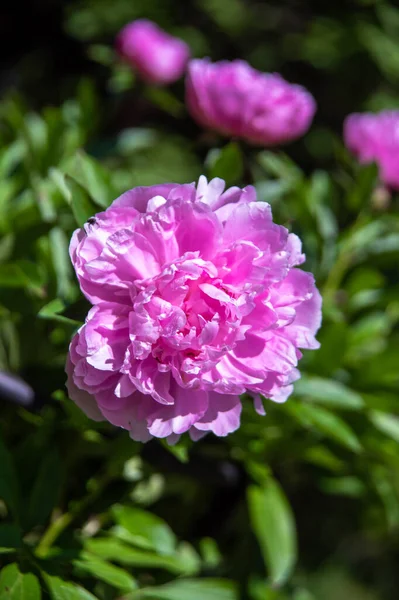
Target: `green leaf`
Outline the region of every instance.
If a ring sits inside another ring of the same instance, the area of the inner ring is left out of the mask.
[[[124,592],[129,592],[136,589],[137,585],[135,579],[126,571],[108,562],[88,553],[83,553],[80,560],[74,561],[74,566],[90,575],[96,579],[100,580]]]
[[[220,579],[210,579],[187,579],[177,580],[167,584],[158,587],[141,589],[129,596],[129,600],[139,600],[146,598],[153,600],[238,600],[238,595],[235,584],[232,581]]]
[[[21,548],[22,541],[21,538],[21,532],[18,526],[12,523],[2,523],[0,526],[0,553],[5,553]]]
[[[170,555],[175,552],[177,540],[174,534],[170,528],[162,519],[151,513],[141,509],[116,505],[112,510],[114,518],[119,526],[114,530],[117,536],[126,541],[141,548],[149,550],[153,550],[160,554]]]
[[[381,465],[371,466],[371,476],[378,494],[384,507],[386,517],[388,526],[392,531],[397,531],[399,526],[399,503],[396,483],[393,479],[397,476],[390,470]]]
[[[11,455],[4,444],[0,433],[0,435],[0,498],[2,498],[9,508],[14,514],[18,514],[19,498],[18,481],[16,472]]]
[[[386,413],[378,411],[372,411],[369,416],[370,420],[378,430],[394,440],[399,443],[399,417],[396,415]]]
[[[222,561],[222,556],[218,547],[217,543],[214,539],[207,537],[200,539],[200,551],[204,562],[206,567],[210,568],[214,568],[218,566]]]
[[[67,582],[58,577],[43,573],[43,577],[49,590],[51,599],[54,600],[98,600],[95,596],[82,587],[70,582]]]
[[[170,445],[167,441],[161,439],[162,446],[171,454],[178,460],[183,463],[187,463],[189,460],[189,449],[187,445],[187,440],[185,439],[174,445]]]
[[[270,478],[263,486],[250,486],[248,490],[248,504],[252,528],[258,540],[272,584],[278,586],[284,584],[289,578],[295,565],[297,554],[297,548],[295,523],[291,508],[279,484],[274,479]]]
[[[57,293],[63,298],[70,299],[72,292],[72,268],[68,252],[69,242],[65,232],[59,227],[53,227],[49,233],[49,239],[52,259],[57,281]]]
[[[358,438],[350,427],[341,418],[322,407],[292,401],[286,406],[286,410],[304,426],[315,429],[324,435],[331,438],[345,447],[355,452],[360,452],[362,448]]]
[[[242,178],[243,172],[243,157],[239,145],[235,142],[231,142],[221,150],[216,152],[216,158],[212,156],[211,163],[209,170],[209,177],[211,178],[218,177],[224,179],[227,185],[238,182]]]
[[[164,569],[172,573],[179,574],[192,572],[191,565],[188,566],[186,561],[180,559],[179,556],[170,556],[160,555],[152,552],[136,549],[117,539],[109,537],[86,540],[85,548],[90,552],[106,560],[110,560],[118,563],[124,565],[149,568]]]
[[[372,356],[380,354],[381,351],[385,349],[387,337],[391,326],[389,314],[386,312],[369,312],[366,316],[353,323],[348,333],[348,346],[345,355],[345,360],[350,364],[356,365]]]
[[[298,167],[286,154],[267,151],[262,151],[257,156],[257,160],[266,172],[277,178],[285,180],[293,185],[294,183],[298,183],[301,179],[303,175],[301,171]]]
[[[387,79],[393,82],[399,81],[399,50],[396,42],[396,38],[391,38],[384,32],[375,26],[361,21],[358,25],[358,34],[362,42],[373,58],[375,62]]]
[[[310,401],[341,409],[356,410],[361,409],[364,405],[364,401],[360,395],[343,384],[333,380],[316,376],[302,375],[301,379],[295,383],[295,393],[300,396]]]
[[[95,204],[103,208],[107,208],[115,198],[115,191],[113,188],[110,174],[101,164],[81,150],[80,149],[66,167],[66,173],[82,187],[86,190]]]
[[[56,321],[77,327],[81,326],[82,323],[59,314],[67,308],[61,299],[55,299],[42,307],[38,314],[40,318]]]
[[[300,589],[295,591],[292,600],[317,600],[315,596],[307,590],[305,589]]]
[[[9,175],[9,174],[22,159],[24,157],[26,150],[26,146],[21,139],[17,139],[6,147],[0,151],[0,177],[3,178]]]
[[[118,135],[117,146],[118,152],[123,156],[128,156],[140,151],[150,149],[156,144],[159,136],[158,132],[154,129],[142,128],[129,128],[124,130]]]
[[[345,463],[341,460],[336,457],[325,445],[314,445],[306,451],[303,456],[304,456],[305,460],[313,464],[317,465],[334,472],[338,472],[343,470]]]
[[[39,470],[30,496],[27,513],[27,521],[29,530],[35,526],[45,524],[53,509],[57,501],[61,482],[61,475],[60,477],[61,465],[57,450],[53,451],[44,456]]]
[[[256,184],[257,197],[259,201],[266,202],[270,203],[273,207],[273,204],[277,204],[280,199],[291,189],[291,184],[284,180],[266,180],[262,181],[257,181]]]
[[[162,110],[168,113],[177,118],[181,117],[184,113],[184,104],[177,98],[166,88],[156,87],[152,86],[146,88],[145,92],[145,96],[154,104]]]
[[[339,477],[321,478],[319,481],[319,488],[326,493],[331,494],[351,497],[356,498],[363,496],[366,491],[366,487],[362,481],[358,478],[353,476],[347,476],[343,477]]]
[[[41,295],[41,291],[44,284],[44,279],[43,272],[39,265],[27,260],[19,260],[14,262],[0,265],[0,287],[17,288],[24,288],[29,289]]]
[[[16,263],[8,263],[0,265],[0,287],[7,288],[22,288],[26,287],[26,280],[25,276],[19,267]]]
[[[21,573],[16,562],[3,568],[0,574],[0,600],[41,600],[42,597],[39,582],[36,576],[31,573]]]
[[[94,215],[99,211],[91,200],[86,190],[78,183],[71,178],[67,176],[66,181],[70,194],[69,199],[73,214],[78,225],[81,227]]]
[[[375,187],[378,180],[378,169],[376,164],[370,164],[358,166],[353,188],[347,197],[347,205],[354,211],[359,211],[364,206],[368,204]]]
[[[391,233],[381,238],[374,240],[369,246],[367,250],[368,254],[373,255],[395,252],[395,253],[399,252],[399,233]]]
[[[356,228],[356,230],[351,230],[343,237],[341,245],[341,251],[347,253],[356,253],[359,258],[366,256],[375,240],[386,234],[386,226],[380,221],[374,220]]]

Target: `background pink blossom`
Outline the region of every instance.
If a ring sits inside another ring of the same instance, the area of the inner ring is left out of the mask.
[[[181,77],[185,70],[190,54],[189,48],[185,42],[168,34],[151,21],[144,19],[140,19],[128,24],[119,32],[116,43],[118,53],[136,69],[144,80],[150,83],[163,84],[172,83]]]
[[[288,83],[279,74],[262,73],[254,69],[243,60],[212,62],[208,59],[196,59],[190,61],[186,81],[186,103],[193,117],[202,125],[228,136],[236,136],[256,145],[273,146],[290,141],[304,134],[309,127],[316,109],[316,104],[310,93],[300,86]]]
[[[389,186],[395,189],[399,189],[399,111],[386,110],[376,114],[370,113],[355,113],[347,117],[344,124],[344,138],[346,146],[356,156],[360,163],[377,163],[381,180]]]

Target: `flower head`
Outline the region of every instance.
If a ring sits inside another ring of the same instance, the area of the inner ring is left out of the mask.
[[[186,43],[181,40],[170,35],[161,29],[154,23],[145,19],[139,19],[125,26],[118,35],[116,43],[118,53],[134,67],[144,80],[150,83],[167,84],[174,82],[183,75],[190,55],[190,51]]]
[[[186,84],[186,102],[193,117],[202,125],[228,136],[236,136],[256,145],[273,146],[290,141],[304,134],[309,127],[316,109],[316,104],[310,93],[300,86],[290,84],[277,74],[262,73],[254,69],[244,61],[240,60],[211,63],[208,59],[196,59],[189,62]]]
[[[75,233],[71,241],[70,254],[83,292],[93,305],[84,324],[72,340],[67,365],[69,396],[93,419],[106,419],[115,425],[128,429],[133,439],[144,441],[152,436],[167,437],[172,442],[186,430],[196,440],[210,430],[221,437],[239,428],[241,406],[240,395],[247,391],[254,396],[256,409],[264,415],[260,395],[282,403],[292,391],[292,383],[300,376],[296,367],[301,354],[298,348],[318,348],[314,337],[321,320],[321,300],[312,275],[295,267],[304,261],[299,238],[273,222],[270,205],[257,202],[254,187],[224,189],[223,180],[201,177],[197,186],[168,184],[133,189],[120,196],[108,209]]]
[[[370,113],[355,113],[348,116],[344,124],[344,138],[347,148],[356,156],[360,163],[365,164],[373,162],[377,163],[381,180],[389,187],[399,190],[399,111],[387,110],[376,114]]]

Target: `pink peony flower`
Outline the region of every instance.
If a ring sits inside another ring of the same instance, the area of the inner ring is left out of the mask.
[[[228,136],[236,136],[256,145],[271,146],[281,144],[292,140],[304,134],[309,127],[316,109],[316,104],[310,93],[300,86],[290,84],[277,74],[262,73],[254,69],[244,61],[240,60],[211,63],[208,59],[190,60],[186,82],[186,103],[193,117],[202,125]]]
[[[344,138],[347,148],[356,156],[360,163],[365,164],[374,162],[378,164],[380,178],[389,187],[399,190],[399,111],[389,110],[376,114],[370,113],[352,114],[347,117],[344,124]]]
[[[221,437],[239,428],[241,407],[240,395],[247,391],[254,396],[257,412],[264,414],[260,394],[277,402],[285,402],[300,375],[297,368],[301,348],[311,349],[319,347],[314,336],[321,322],[321,300],[312,275],[294,267],[304,262],[300,240],[283,227],[273,223],[270,205],[257,202],[254,187],[224,189],[224,181],[216,178],[209,182],[202,175],[197,186],[168,184],[137,188],[124,193],[110,207],[74,233],[69,251],[82,291],[93,305],[83,325],[72,340],[67,365],[69,395],[92,419],[106,419],[115,425],[127,429],[134,440],[145,441],[152,437],[167,437],[172,444],[184,432],[189,431],[194,441],[210,431]]]
[[[186,43],[168,34],[151,21],[144,19],[140,19],[126,25],[118,34],[116,45],[118,53],[134,67],[144,80],[150,83],[161,84],[169,84],[180,78],[183,74],[190,56],[190,50]]]

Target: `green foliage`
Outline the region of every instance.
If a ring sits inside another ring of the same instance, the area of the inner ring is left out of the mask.
[[[3,568],[0,574],[0,600],[41,600],[42,595],[38,579],[33,573],[21,573],[16,563],[13,563]]]
[[[28,409],[1,400],[0,434],[0,600],[336,600],[395,600],[399,584],[397,569],[399,518],[399,316],[398,285],[399,239],[398,194],[381,188],[376,165],[358,166],[343,147],[341,136],[342,122],[348,112],[397,107],[399,10],[393,2],[357,0],[339,3],[255,1],[197,0],[178,10],[173,0],[76,0],[61,7],[65,37],[79,57],[76,75],[62,70],[49,76],[41,54],[30,49],[14,69],[22,91],[6,90],[0,102],[0,371],[19,373],[34,389],[37,403]],[[186,437],[173,447],[157,440],[143,446],[109,424],[92,422],[66,397],[64,365],[71,335],[84,322],[89,306],[78,289],[67,249],[73,231],[128,188],[171,181],[193,182],[202,174],[224,178],[228,185],[255,185],[259,200],[271,203],[275,221],[300,235],[307,256],[306,269],[313,272],[324,300],[320,350],[305,353],[293,396],[281,406],[264,399],[266,417],[255,414],[251,398],[245,398],[241,429],[224,440],[209,436],[194,444]],[[222,140],[196,126],[186,113],[181,83],[167,88],[146,87],[116,56],[111,43],[119,28],[132,19],[145,16],[186,39],[196,55],[243,57],[262,70],[281,71],[287,78],[310,87],[319,105],[315,123],[305,138],[284,149],[249,148],[236,140]]]
[[[253,529],[258,539],[264,558],[265,562],[270,574],[270,580],[274,586],[279,586],[288,580],[296,561],[296,539],[294,519],[289,504],[277,482],[269,477],[262,486],[250,486],[248,490],[248,498],[249,510]]]

